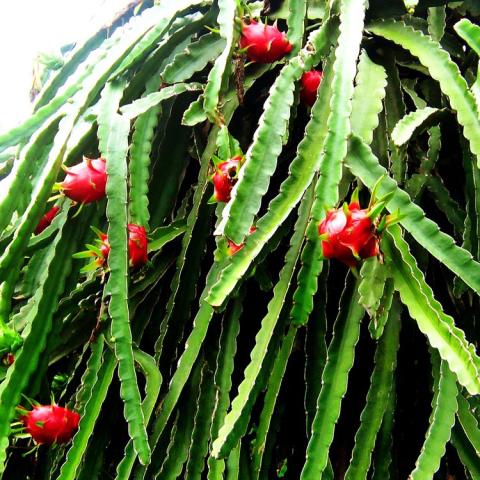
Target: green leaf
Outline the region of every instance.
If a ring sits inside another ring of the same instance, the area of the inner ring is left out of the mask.
[[[412,318],[416,320],[418,327],[427,337],[431,345],[438,350],[441,358],[447,362],[450,368],[457,376],[459,381],[470,393],[475,394],[480,393],[480,384],[479,369],[480,361],[475,352],[475,347],[466,341],[464,332],[455,326],[453,318],[443,312],[441,305],[435,299],[432,291],[425,281],[423,275],[402,236],[398,224],[390,227],[382,242],[382,247],[394,281],[395,289],[399,291],[402,301],[407,307]]]
[[[447,362],[442,361],[440,365],[439,380],[437,387],[438,391],[436,395],[436,399],[425,441],[415,467],[410,476],[414,480],[431,480],[440,466],[440,462],[445,452],[446,445],[450,438],[452,428],[455,422],[455,416],[457,409],[457,393],[456,378],[449,368]]]
[[[185,348],[178,362],[177,369],[170,382],[170,387],[162,402],[162,407],[158,416],[155,421],[150,441],[150,445],[156,445],[177,403],[181,393],[187,381],[205,338],[209,324],[213,315],[213,308],[203,300],[210,289],[211,284],[216,279],[218,272],[218,265],[214,263],[207,277],[207,282],[204,290],[200,296],[200,306],[193,321],[193,327],[185,343]],[[204,194],[207,182],[208,162],[204,160],[200,174],[201,187],[196,190],[195,194],[199,198],[193,203],[199,208],[201,200]],[[198,210],[194,208],[191,211],[187,220],[187,231],[183,239],[183,249],[185,253],[191,239],[191,235],[188,230],[195,225]],[[202,156],[206,159],[210,159],[216,147],[216,137],[218,128],[211,133],[211,138]],[[238,104],[235,94],[224,113],[225,117],[229,118]],[[140,469],[142,479],[145,474],[145,469]],[[181,256],[179,261],[183,264],[183,260]],[[250,81],[257,77],[253,76]],[[264,71],[257,73],[261,75]]]
[[[303,159],[311,158],[315,160],[318,167],[323,157],[323,150],[324,142],[328,132],[327,123],[330,116],[330,108],[325,108],[325,105],[330,105],[331,90],[333,74],[333,62],[328,62],[323,71],[324,75],[318,92],[318,96],[311,112],[311,118],[306,128],[305,136],[298,146],[297,155],[294,160],[297,164],[292,164],[291,174],[299,162]],[[309,313],[313,310],[313,297],[317,288],[317,276],[311,273],[314,268],[319,274],[323,264],[317,250],[318,233],[313,219],[307,231],[307,240],[301,255],[301,267],[297,275],[297,287],[293,297],[293,306],[291,312],[292,321],[297,325],[301,325],[307,322]],[[318,180],[314,179],[311,185],[317,185]]]
[[[390,468],[392,461],[393,428],[396,400],[396,390],[394,385],[390,394],[386,410],[382,421],[382,425],[378,435],[374,457],[372,480],[388,480],[391,478],[390,473]]]
[[[389,312],[389,317],[383,334],[377,346],[374,362],[374,369],[371,376],[369,389],[366,400],[366,404],[360,416],[360,425],[355,436],[355,444],[349,466],[345,475],[345,480],[360,479],[366,479],[370,466],[372,453],[374,449],[377,435],[380,429],[383,417],[388,405],[389,398],[392,394],[397,353],[399,345],[399,335],[401,323],[400,317],[401,309],[400,301],[396,298]]]
[[[468,439],[458,424],[452,429],[452,435],[451,442],[455,448],[462,463],[466,468],[466,469],[473,479],[480,478],[480,466],[478,454],[470,444]]]
[[[188,458],[189,448],[194,427],[195,413],[197,409],[197,402],[199,394],[199,388],[201,369],[204,362],[200,361],[195,365],[184,400],[180,405],[176,422],[171,434],[171,439],[160,470],[155,476],[167,480],[174,480],[180,477],[180,475]],[[152,478],[151,475],[146,478]]]
[[[148,192],[149,185],[152,144],[155,130],[158,124],[158,119],[162,107],[158,105],[139,115],[134,124],[134,131],[131,138],[129,169],[130,193],[129,213],[131,222],[145,227],[148,232],[150,218]],[[158,87],[158,79],[154,77],[147,83],[143,98],[156,91]]]
[[[465,227],[464,225],[462,247],[471,252],[477,260],[480,252],[480,197],[479,193],[480,183],[480,172],[475,163],[474,158],[469,149],[466,141],[461,142],[462,148],[463,166],[465,178],[464,182],[465,188],[466,208]],[[454,281],[454,295],[460,295],[468,288],[466,284],[457,277]]]
[[[321,389],[321,376],[326,362],[327,354],[327,313],[326,309],[327,305],[327,293],[328,265],[326,265],[321,274],[319,280],[319,287],[314,300],[314,307],[311,320],[306,324],[305,354],[305,368],[304,372],[305,384],[305,398],[304,402],[305,406],[306,426],[307,438],[310,438],[311,431],[311,427],[316,411],[317,399]]]
[[[190,305],[196,292],[195,285],[191,277],[197,278],[199,274],[200,263],[202,259],[206,233],[205,229],[209,228],[208,219],[212,212],[206,204],[207,190],[210,180],[210,160],[216,149],[216,143],[220,128],[214,126],[209,135],[207,144],[201,156],[200,161],[201,166],[198,175],[198,182],[193,197],[192,206],[186,220],[185,233],[183,237],[181,250],[177,258],[175,274],[171,284],[171,294],[168,301],[166,312],[160,327],[160,333],[155,343],[155,349],[157,360],[163,352],[163,346],[169,330],[178,331],[175,315],[179,312],[188,312],[180,315],[185,321],[188,317]],[[201,238],[200,244],[197,238]],[[194,234],[196,239],[194,242]]]
[[[78,89],[78,88],[67,92],[64,96],[64,98],[58,97],[55,99],[48,105],[42,108],[32,116],[27,119],[24,123],[19,126],[12,129],[4,134],[0,135],[0,153],[5,151],[10,147],[17,145],[29,138],[33,135],[41,132],[40,128],[44,125],[47,120],[50,120],[47,128],[56,122],[60,118],[65,115],[65,112],[59,111],[60,107],[65,103],[66,99],[71,97]]]
[[[173,223],[169,225],[164,227],[160,227],[156,229],[150,234],[150,238],[148,246],[148,250],[149,252],[161,250],[165,245],[184,233],[186,229],[185,221],[181,220]]]
[[[242,305],[241,298],[235,298],[229,314],[226,314],[222,320],[222,328],[219,340],[219,348],[217,358],[217,363],[214,380],[217,391],[216,403],[213,416],[210,433],[210,438],[213,439],[218,436],[218,432],[224,420],[228,408],[230,404],[230,393],[232,386],[232,374],[234,370],[234,362],[237,346],[237,339],[240,329],[240,317],[242,313]],[[223,474],[225,470],[225,463],[224,459],[216,459],[209,455],[208,460],[208,480],[223,480]]]
[[[307,232],[307,242],[302,257],[302,266],[298,275],[298,286],[294,296],[294,307],[292,311],[292,317],[297,324],[301,325],[306,323],[313,307],[313,299],[317,286],[317,279],[322,269],[321,248],[321,243],[318,238],[318,226],[325,216],[325,207],[330,208],[334,207],[339,199],[339,185],[342,178],[342,166],[347,150],[347,139],[352,130],[349,120],[353,103],[355,67],[360,49],[361,31],[363,27],[364,7],[363,2],[359,2],[357,6],[342,4],[342,12],[340,18],[340,33],[333,63],[333,75],[331,88],[330,113],[327,122],[327,133],[324,141],[320,169],[321,174],[316,185],[316,193],[311,216]]]
[[[428,31],[431,36],[435,41],[440,42],[445,33],[446,21],[446,5],[442,5],[437,7],[430,7],[428,10],[428,15],[427,19],[428,23]]]
[[[298,286],[294,296],[294,306],[292,310],[292,317],[297,325],[301,325],[306,323],[313,307],[312,302],[317,286],[317,279],[322,269],[321,250],[321,243],[318,238],[318,226],[325,216],[325,207],[330,208],[334,207],[339,199],[339,184],[342,178],[342,165],[347,152],[347,139],[351,131],[349,117],[352,109],[357,58],[360,50],[361,32],[363,27],[364,9],[363,1],[355,4],[346,2],[342,7],[340,18],[340,33],[333,63],[333,75],[331,88],[330,111],[327,123],[327,133],[324,141],[320,167],[320,175],[316,186],[315,199],[307,232],[307,242],[302,257],[302,266],[298,275]]]
[[[430,173],[433,169],[438,159],[441,147],[441,130],[439,126],[429,128],[428,132],[429,136],[428,141],[428,149],[427,156],[421,159],[421,163],[420,170],[422,173],[412,175],[406,183],[405,189],[414,202],[421,195],[428,180]]]
[[[377,257],[371,257],[364,261],[360,271],[359,296],[360,294],[359,301],[371,318],[376,317],[384,291],[386,280],[388,276],[387,268],[379,261]]]
[[[322,131],[324,116],[321,121],[313,116],[306,128],[307,134],[305,138],[299,145],[297,155],[290,165],[289,175],[280,188],[280,192],[270,203],[268,212],[256,223],[257,231],[249,236],[249,240],[243,249],[234,255],[210,293],[208,301],[223,303],[223,301],[249,267],[254,258],[259,254],[263,247],[274,234],[300,200],[314,177],[315,171],[319,168],[322,145],[314,134]],[[324,24],[323,36],[333,37],[337,29],[337,20],[334,16]],[[319,115],[322,110],[319,105],[318,109]],[[322,91],[322,82],[320,92]]]
[[[203,89],[203,85],[198,83],[181,83],[168,87],[164,87],[158,92],[151,93],[144,97],[135,101],[130,104],[125,105],[120,108],[120,111],[126,118],[131,119],[148,111],[163,101],[180,94],[186,92],[198,91]]]
[[[225,41],[225,46],[221,55],[218,56],[209,74],[206,88],[204,94],[204,109],[210,121],[218,124],[220,95],[223,85],[224,87],[231,70],[231,58],[236,42],[240,35],[240,26],[236,22],[237,6],[238,4],[236,0],[218,0],[219,11],[217,20],[219,25],[220,35]]]
[[[480,55],[480,26],[473,24],[468,18],[463,18],[454,25],[454,28],[458,35],[476,52],[479,57]]]
[[[438,225],[426,217],[422,209],[411,201],[407,193],[400,189],[394,180],[388,177],[386,170],[380,165],[368,147],[358,137],[352,137],[350,141],[349,152],[346,163],[351,172],[358,177],[371,190],[379,179],[383,178],[378,189],[378,195],[382,196],[394,192],[393,196],[386,206],[391,212],[399,210],[403,216],[400,222],[405,229],[426,249],[457,275],[474,290],[480,293],[480,264],[473,259],[470,253],[456,245],[451,237],[440,231]]]
[[[134,349],[134,355],[135,361],[140,367],[146,379],[145,396],[142,405],[142,410],[147,425],[156,405],[162,382],[162,376],[153,357],[138,349]],[[132,441],[130,440],[125,449],[124,457],[117,467],[117,479],[120,480],[130,477],[134,462],[136,458],[136,454],[134,450]]]
[[[402,89],[407,93],[413,102],[416,108],[420,110],[424,109],[427,105],[427,102],[422,98],[419,95],[416,91],[415,88],[417,82],[416,79],[402,79],[401,82]]]
[[[242,155],[242,151],[240,147],[239,142],[230,134],[226,125],[223,125],[220,129],[218,134],[216,143],[218,150],[218,158],[223,161],[227,160],[239,155]]]
[[[73,127],[74,120],[78,112],[74,110],[72,114],[63,118],[60,123],[52,145],[47,155],[47,159],[40,174],[38,175],[36,185],[31,194],[29,203],[21,218],[11,241],[0,258],[0,282],[2,281],[12,268],[21,256],[28,243],[30,237],[44,212],[44,207],[47,202],[61,166],[66,143]]]
[[[352,111],[350,119],[352,132],[360,137],[369,145],[372,141],[374,131],[379,123],[379,114],[383,109],[382,101],[385,96],[385,89],[387,85],[386,72],[382,66],[375,63],[370,59],[366,51],[362,50],[358,66],[358,72],[356,78],[356,84],[352,100]]]
[[[170,382],[169,389],[165,396],[160,403],[161,407],[158,415],[155,420],[150,438],[150,443],[153,449],[157,443],[166,426],[169,419],[177,403],[181,393],[189,377],[206,335],[209,324],[213,315],[213,308],[205,302],[202,301],[199,309],[194,319],[193,327],[186,341],[184,350],[179,360],[177,368]],[[140,468],[138,478],[145,478],[145,468]]]
[[[89,389],[89,396],[85,406],[85,410],[83,415],[80,420],[79,428],[73,439],[72,447],[68,450],[66,461],[62,466],[58,480],[74,480],[77,476],[82,459],[86,451],[89,440],[92,434],[102,406],[105,400],[114,375],[116,364],[115,358],[111,352],[107,351],[104,356],[103,363],[98,373]],[[96,340],[103,344],[103,340]]]
[[[307,0],[288,0],[288,8],[289,12],[287,17],[288,35],[288,40],[293,46],[291,56],[296,55],[303,45],[305,29],[305,19],[307,8]]]
[[[53,246],[48,251],[44,270],[34,297],[34,301],[28,313],[27,326],[23,332],[24,342],[22,347],[15,356],[15,361],[7,371],[6,377],[0,384],[0,418],[4,419],[0,423],[0,473],[4,472],[10,424],[15,414],[15,408],[21,400],[21,394],[28,385],[29,380],[36,370],[42,352],[46,346],[48,336],[52,328],[52,321],[54,312],[57,307],[58,298],[64,288],[65,278],[69,270],[72,252],[69,244],[72,240],[72,234],[65,229],[65,225],[68,215],[68,207],[58,214],[61,215],[62,221],[57,234],[52,242]]]
[[[169,222],[171,217],[175,215],[173,210],[177,204],[177,198],[180,192],[181,184],[190,163],[190,157],[186,153],[191,140],[191,130],[179,125],[183,110],[188,101],[187,97],[182,97],[173,102],[168,101],[164,105],[157,130],[157,135],[155,139],[155,145],[160,145],[156,153],[150,174],[151,178],[156,178],[155,184],[148,190],[150,219],[151,226],[159,226]]]
[[[189,126],[194,126],[207,120],[207,116],[203,108],[204,97],[201,94],[198,99],[192,102],[189,107],[185,111],[182,120],[182,125]]]
[[[162,73],[163,81],[169,83],[174,83],[186,81],[195,73],[202,70],[207,66],[209,62],[215,60],[218,56],[226,47],[226,40],[213,33],[208,33],[189,45],[181,52],[176,55],[173,60],[165,68]]]
[[[93,387],[98,378],[98,374],[103,362],[104,352],[104,340],[103,336],[99,336],[95,341],[90,344],[91,353],[89,358],[81,380],[80,386],[77,392],[75,400],[75,406],[74,410],[82,417],[85,410],[85,405],[89,400],[91,396]]]
[[[456,231],[460,236],[463,232],[466,214],[462,207],[456,202],[439,176],[427,175],[426,186],[432,196],[440,211],[443,212]]]
[[[385,115],[387,135],[386,143],[389,153],[389,161],[383,165],[391,165],[390,169],[392,173],[392,177],[401,185],[406,180],[407,166],[406,147],[400,148],[395,145],[392,138],[392,133],[395,126],[406,113],[406,107],[401,86],[400,74],[395,53],[392,49],[388,49],[383,56],[383,60],[387,73],[388,79],[384,104],[385,104]],[[379,132],[380,135],[384,134]]]
[[[107,161],[106,167],[108,177],[106,189],[107,200],[108,238],[111,249],[108,257],[109,275],[104,292],[110,297],[109,306],[109,314],[111,318],[111,333],[118,365],[118,374],[120,381],[120,394],[124,402],[124,413],[128,426],[129,434],[133,441],[134,447],[142,464],[148,463],[150,459],[150,451],[141,404],[141,399],[136,377],[132,345],[132,335],[129,322],[128,299],[128,278],[127,205],[127,156],[130,122],[116,113],[116,106],[110,102],[112,98],[119,99],[118,89],[123,89],[122,83],[109,83],[106,88],[103,98],[104,109],[99,112],[99,144],[103,146],[102,155]]]
[[[327,361],[322,376],[322,387],[317,403],[317,411],[312,426],[312,433],[307,447],[306,460],[300,476],[301,480],[316,480],[320,478],[328,463],[328,455],[334,434],[335,426],[340,414],[342,399],[347,390],[348,376],[354,362],[355,348],[360,332],[360,323],[364,315],[364,310],[358,303],[357,284],[348,280],[340,302],[340,309],[334,327],[333,337],[328,348]]]
[[[464,136],[469,140],[471,150],[477,157],[477,165],[480,165],[480,121],[474,97],[469,90],[466,81],[462,76],[458,67],[451,59],[448,53],[437,43],[420,31],[416,30],[400,21],[388,20],[371,24],[366,28],[373,33],[381,36],[398,44],[419,58],[420,62],[427,67],[432,77],[439,82],[441,90],[449,98],[452,108],[456,110],[459,123],[463,126]]]
[[[231,199],[222,212],[222,221],[216,230],[216,234],[223,234],[237,244],[243,243],[244,239],[253,223],[254,217],[259,211],[263,195],[267,192],[270,182],[270,178],[276,169],[278,157],[282,150],[283,142],[288,130],[291,109],[293,104],[295,84],[300,78],[304,71],[309,70],[328,52],[332,38],[328,36],[332,27],[333,21],[327,21],[322,27],[311,34],[306,45],[297,56],[292,59],[282,68],[270,90],[262,115],[250,146],[246,154],[246,161],[239,173],[238,180],[231,193]]]
[[[470,405],[463,394],[460,391],[457,397],[458,405],[458,409],[457,414],[460,425],[469,441],[475,451],[480,457],[480,430],[479,426],[478,421],[474,414],[472,413]]]
[[[140,62],[154,49],[165,34],[170,26],[177,17],[180,17],[193,9],[197,9],[203,5],[207,4],[207,0],[177,0],[174,2],[162,2],[161,5],[155,6],[143,13],[142,17],[153,19],[153,25],[134,45],[113,74],[117,78]]]
[[[25,197],[26,202],[30,201],[31,188],[25,188],[25,183],[30,182],[30,178],[37,169],[44,168],[40,159],[48,156],[49,146],[58,130],[58,125],[62,117],[60,115],[55,117],[31,139],[30,143],[25,147],[21,154],[19,159],[15,162],[12,170],[7,178],[2,184],[0,200],[0,231],[4,231],[11,221],[13,213],[19,208],[18,192],[24,190],[21,195]]]
[[[197,404],[197,408],[195,413],[194,424],[188,454],[188,459],[185,468],[184,476],[185,480],[201,480],[203,472],[205,468],[205,458],[208,454],[210,433],[210,429],[212,422],[212,411],[214,407],[216,391],[213,377],[212,358],[212,352],[209,352],[208,356],[202,368]]]
[[[250,361],[245,369],[244,378],[239,387],[237,396],[233,399],[231,409],[225,418],[224,423],[212,445],[212,455],[217,458],[227,456],[237,443],[244,433],[250,412],[259,390],[259,378],[268,352],[271,348],[271,340],[281,314],[294,272],[300,254],[309,214],[313,199],[313,190],[310,188],[299,209],[299,215],[295,227],[295,231],[291,239],[290,246],[285,258],[285,263],[280,273],[279,279],[273,291],[273,296],[269,303],[267,315],[263,318],[261,326],[255,338],[255,345],[250,355]]]
[[[114,45],[119,40],[119,30],[112,35],[111,26],[105,26],[86,40],[83,44],[77,44],[58,72],[49,79],[35,100],[34,112],[36,112],[42,107],[48,104],[51,104],[51,100],[59,97],[59,91],[67,82],[71,84],[72,80],[76,80],[75,76],[84,69],[78,67],[83,66],[94,56],[93,52],[97,50],[106,51]]]
[[[394,289],[393,281],[390,277],[386,279],[384,287],[383,294],[380,300],[380,303],[375,313],[371,318],[369,325],[369,331],[372,339],[376,340],[380,339],[383,333],[389,314],[393,299]],[[359,291],[361,290],[359,286]]]
[[[392,133],[392,138],[397,146],[401,146],[408,142],[412,138],[431,126],[439,122],[448,112],[446,109],[438,109],[430,107],[427,107],[411,112],[402,118],[396,125]]]
[[[288,332],[282,342],[281,348],[276,358],[268,383],[262,410],[260,414],[258,425],[254,442],[254,447],[252,453],[252,467],[254,478],[258,479],[261,471],[262,461],[268,433],[269,433],[271,420],[274,413],[278,396],[286,370],[289,358],[296,338],[297,330],[296,326],[290,326]]]
[[[196,294],[195,285],[190,282],[182,281],[182,278],[191,278],[191,270],[185,268],[187,256],[192,252],[197,252],[197,260],[200,264],[204,254],[192,240],[194,229],[203,231],[209,228],[208,221],[199,221],[199,217],[210,214],[205,202],[207,197],[207,190],[210,184],[210,162],[218,143],[218,135],[226,130],[215,126],[210,132],[207,144],[200,158],[201,167],[198,176],[198,184],[193,197],[193,204],[187,218],[187,225],[184,237],[182,239],[182,250],[178,256],[176,273],[172,281],[172,294],[168,302],[166,315],[162,323],[159,336],[156,342],[155,349],[158,358],[162,350],[165,337],[175,308],[176,302],[183,310],[190,305],[184,292],[187,291],[192,296]],[[239,103],[235,92],[230,101],[226,102],[223,113],[227,125]],[[263,75],[264,69],[254,75],[247,77],[245,84],[245,90],[249,89],[258,75]],[[205,240],[206,234],[200,232],[202,236],[202,245]],[[178,329],[174,324],[174,331]],[[183,289],[178,290],[181,284]],[[181,297],[181,302],[177,301]]]

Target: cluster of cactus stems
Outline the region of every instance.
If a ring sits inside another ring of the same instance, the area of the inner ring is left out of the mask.
[[[480,7],[475,0],[449,2],[442,0],[270,0],[143,0],[129,7],[116,22],[75,47],[39,91],[31,118],[0,137],[0,477],[7,479],[160,479],[257,480],[281,478],[308,480],[480,478],[480,358],[478,354],[480,302]]]

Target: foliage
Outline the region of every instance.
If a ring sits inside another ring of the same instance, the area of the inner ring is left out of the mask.
[[[0,475],[5,478],[66,479],[299,479],[478,478],[480,470],[480,360],[478,353],[480,310],[480,45],[479,10],[473,1],[290,0],[257,2],[242,0],[167,0],[159,2],[144,1],[65,55],[39,93],[30,119],[0,137]],[[324,260],[318,227],[328,211],[350,201],[358,188],[360,206],[377,200],[390,214],[380,226],[380,254],[349,268],[335,260]],[[78,431],[69,444],[31,449],[32,441],[17,425],[17,407],[28,398],[69,407],[81,415]],[[245,52],[238,48],[243,18],[260,18],[285,30],[293,50],[274,64],[247,63]],[[57,191],[65,168],[80,162],[82,156],[106,159],[106,198],[83,205],[74,204]],[[238,155],[240,159],[228,203],[212,205],[214,166]],[[129,267],[127,225],[131,222],[145,227],[149,235],[148,264]],[[300,78],[312,68],[324,71],[316,101],[312,108],[300,102]],[[91,227],[108,233],[108,266],[86,265],[96,248]],[[42,233],[32,233],[54,201],[60,210]]]

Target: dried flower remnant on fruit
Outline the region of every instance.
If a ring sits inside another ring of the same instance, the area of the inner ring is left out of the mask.
[[[57,206],[53,206],[50,210],[43,215],[34,231],[35,234],[38,235],[50,225],[55,217],[59,211],[59,207]]]
[[[224,162],[218,163],[215,168],[215,172],[212,177],[212,181],[214,186],[214,199],[218,202],[228,202],[230,199],[231,191],[237,180],[238,170],[242,160],[242,156],[236,156]]]
[[[245,244],[246,243],[241,243],[240,245],[236,244],[232,241],[229,239],[227,239],[228,246],[228,250],[227,251],[229,256],[233,255],[243,248]],[[251,234],[255,232],[257,227],[253,226],[249,228],[249,234]]]
[[[265,64],[272,63],[280,59],[289,53],[293,47],[288,40],[286,34],[278,30],[275,24],[272,26],[252,20],[248,24],[243,21],[240,42],[240,48],[246,51],[247,58],[252,61]]]
[[[148,260],[148,242],[147,233],[145,227],[133,224],[128,224],[128,235],[129,257],[130,265],[135,267],[146,264]]]
[[[92,159],[83,156],[83,161],[80,163],[66,169],[67,174],[63,182],[60,183],[60,188],[67,197],[77,202],[85,204],[100,200],[105,196],[105,190],[107,179],[106,166],[106,162],[104,158]]]
[[[317,93],[318,89],[323,77],[323,73],[318,70],[312,70],[307,72],[304,72],[301,78],[301,89],[300,94],[301,100],[305,105],[309,106],[313,106],[317,97]]]
[[[325,218],[320,224],[318,228],[322,243],[323,256],[328,259],[335,258],[352,268],[356,266],[358,260],[378,255],[380,253],[379,244],[379,238],[372,220],[369,209],[361,209],[357,201],[352,201],[349,205],[345,204],[343,208],[329,210]]]
[[[66,443],[71,439],[78,428],[80,418],[79,414],[66,408],[54,404],[52,405],[35,405],[32,410],[21,415],[20,419],[24,425],[26,430],[37,444],[44,444],[49,445]]]

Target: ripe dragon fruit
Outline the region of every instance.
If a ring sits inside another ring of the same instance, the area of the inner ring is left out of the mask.
[[[67,197],[79,203],[85,204],[100,200],[105,196],[105,190],[107,179],[106,166],[106,162],[104,158],[92,159],[83,156],[83,162],[70,167],[66,170],[67,174],[63,182],[60,183],[60,188]]]
[[[134,224],[128,224],[128,236],[129,262],[130,266],[135,267],[145,264],[148,260],[148,240],[145,227]],[[108,237],[105,233],[99,232],[100,242],[100,249],[101,255],[96,254],[98,253],[92,251],[92,255],[97,257],[96,262],[97,266],[103,266],[108,257],[110,250],[110,245],[108,241]]]
[[[304,104],[309,106],[313,106],[317,97],[317,91],[323,77],[323,72],[316,70],[313,70],[303,73],[301,80],[301,87],[300,96],[301,100]]]
[[[240,41],[240,48],[245,50],[248,59],[252,61],[265,64],[272,63],[282,58],[292,50],[293,46],[289,42],[285,34],[279,31],[276,26],[267,25],[252,19],[249,24],[243,23]]]
[[[227,240],[228,248],[227,252],[229,256],[233,255],[243,248],[245,244],[245,243],[239,244],[241,245],[235,244],[232,240],[228,239]],[[256,231],[256,227],[255,226],[251,226],[249,230],[249,234],[251,234],[255,232]]]
[[[50,210],[43,215],[34,231],[35,234],[38,235],[50,225],[55,217],[59,211],[59,207],[57,206],[53,206]]]
[[[66,443],[71,439],[78,428],[80,418],[79,414],[66,408],[61,407],[54,404],[52,405],[35,405],[32,410],[20,416],[20,419],[24,425],[26,430],[37,444],[45,444],[49,445]]]
[[[361,209],[357,201],[352,201],[350,204],[338,209],[333,209],[327,212],[326,218],[321,222],[318,228],[322,242],[323,256],[326,258],[335,258],[352,268],[356,266],[358,260],[378,255],[380,253],[379,244],[379,238],[372,220],[369,209]]]
[[[3,356],[1,359],[1,363],[4,367],[8,367],[12,365],[13,364],[15,360],[15,356],[11,353],[8,353],[4,355]]]
[[[212,177],[212,181],[214,185],[214,193],[213,198],[218,202],[228,202],[230,199],[231,191],[237,180],[237,174],[243,157],[239,155],[232,158],[224,162],[219,163],[215,166],[216,170]]]

